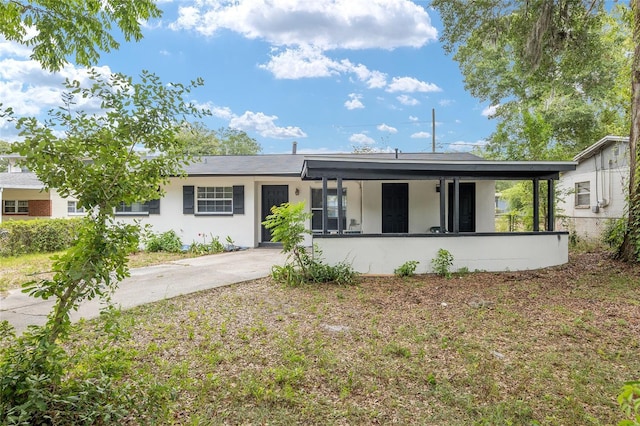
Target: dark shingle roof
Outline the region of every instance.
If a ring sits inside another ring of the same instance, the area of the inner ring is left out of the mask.
[[[380,160],[387,159],[396,160],[396,153],[366,153],[364,154],[325,154],[319,155],[297,154],[273,154],[250,156],[203,156],[185,168],[188,175],[258,175],[281,176],[300,176],[305,158],[352,159],[371,159]],[[398,160],[445,161],[485,161],[481,158],[470,153],[398,153]]]

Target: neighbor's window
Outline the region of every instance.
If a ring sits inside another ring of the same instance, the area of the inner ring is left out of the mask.
[[[29,211],[28,206],[28,200],[3,200],[3,212],[6,214],[28,214]]]
[[[232,185],[227,187],[198,187],[197,192],[196,199],[197,213],[233,213],[233,189]]]
[[[312,201],[311,205],[312,217],[312,231],[322,231],[323,227],[323,205],[322,188],[312,188]],[[337,189],[327,189],[327,204],[328,230],[338,230],[338,204]],[[342,229],[346,229],[347,193],[346,188],[342,188]]]
[[[86,212],[84,207],[78,207],[78,202],[76,201],[68,201],[67,204],[67,208],[68,214],[83,214]]]
[[[575,184],[575,206],[584,206],[588,207],[590,204],[590,182],[579,182]]]
[[[116,214],[133,214],[131,215],[139,214],[143,215],[149,213],[149,202],[144,203],[136,202],[129,204],[122,202],[116,207]]]

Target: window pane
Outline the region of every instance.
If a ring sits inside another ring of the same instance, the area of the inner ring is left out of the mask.
[[[590,206],[590,182],[580,182],[575,184],[575,202],[576,206]]]
[[[5,200],[4,203],[4,213],[15,213],[15,201],[11,200]]]
[[[18,213],[28,213],[28,201],[18,201]]]

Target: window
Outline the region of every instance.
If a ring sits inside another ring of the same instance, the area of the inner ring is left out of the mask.
[[[229,186],[230,187],[198,187],[196,199],[197,213],[224,213],[233,214],[233,187]]]
[[[575,205],[581,207],[588,207],[590,204],[590,182],[579,182],[575,184]]]
[[[3,205],[3,212],[6,214],[28,214],[29,210],[28,206],[29,202],[26,200],[4,200]]]
[[[74,215],[75,214],[83,214],[86,212],[84,207],[78,207],[78,202],[76,201],[68,201],[67,204],[67,208],[68,214]]]
[[[317,188],[313,188],[311,196],[312,200],[311,204],[312,218],[312,231],[322,231],[323,227],[323,204],[322,189]],[[327,189],[327,204],[328,226],[328,230],[338,230],[338,204],[337,189]],[[342,230],[346,229],[346,217],[347,205],[346,188],[342,188]]]
[[[116,214],[145,215],[149,213],[149,202],[145,203],[135,202],[130,204],[126,204],[122,201],[116,208]]]

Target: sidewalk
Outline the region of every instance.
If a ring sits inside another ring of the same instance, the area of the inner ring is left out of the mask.
[[[258,248],[244,251],[232,252],[174,261],[166,264],[132,269],[131,276],[120,283],[112,298],[114,305],[126,309],[136,306],[199,291],[268,276],[272,266],[284,262],[285,257],[279,248]],[[15,327],[17,333],[21,333],[30,325],[43,325],[54,301],[30,298],[19,289],[14,289],[4,298],[0,299],[0,321],[6,320]],[[71,317],[74,322],[82,318],[88,319],[98,316],[101,306],[99,300],[84,301],[77,312],[72,312]]]

